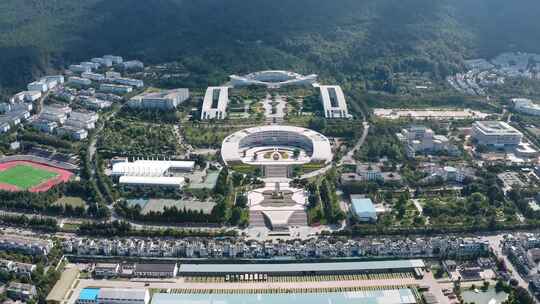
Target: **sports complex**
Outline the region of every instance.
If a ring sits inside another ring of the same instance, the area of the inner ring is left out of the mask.
[[[57,167],[50,164],[45,161],[41,162],[38,158],[32,157],[26,158],[22,157],[17,160],[13,160],[10,158],[0,159],[0,190],[9,191],[19,191],[42,192],[46,191],[58,184],[66,182],[73,176],[73,173],[63,168]]]

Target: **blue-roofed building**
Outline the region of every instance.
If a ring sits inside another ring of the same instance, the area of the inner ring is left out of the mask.
[[[82,289],[76,302],[76,304],[95,304],[99,301],[97,301],[100,289],[98,288],[85,288],[83,289]]]
[[[367,198],[362,195],[350,195],[351,203],[351,210],[354,217],[360,221],[377,221],[377,212],[373,203],[371,199]]]

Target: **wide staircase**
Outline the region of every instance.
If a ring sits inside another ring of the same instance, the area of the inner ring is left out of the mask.
[[[250,211],[249,218],[249,226],[252,227],[266,227],[265,220],[263,213],[260,211]]]
[[[288,176],[288,166],[272,165],[268,166],[265,166],[265,177],[268,178],[287,178]]]
[[[304,211],[295,211],[291,216],[288,221],[288,225],[291,226],[308,226],[308,220],[307,213]]]

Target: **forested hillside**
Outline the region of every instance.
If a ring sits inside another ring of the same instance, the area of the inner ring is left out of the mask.
[[[313,72],[340,80],[383,79],[393,71],[430,71],[437,78],[461,68],[463,57],[492,55],[502,51],[513,50],[540,52],[540,24],[537,20],[540,10],[540,1],[532,0],[307,0],[113,0],[2,0],[0,4],[0,89],[11,91],[50,69],[58,68],[71,62],[112,53],[153,63],[169,61],[182,62],[197,84],[221,82],[228,73],[239,73],[268,68],[289,68],[304,72]]]

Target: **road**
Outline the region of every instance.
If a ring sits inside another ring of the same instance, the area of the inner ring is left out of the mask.
[[[501,242],[503,239],[503,234],[499,234],[492,236],[484,236],[483,238],[488,241],[491,249],[495,254],[496,256],[501,258],[504,260],[506,267],[511,273],[513,278],[517,280],[519,286],[527,290],[528,290],[528,284],[519,273],[515,268],[506,255],[503,254],[501,246]],[[535,303],[539,303],[538,302],[535,298]]]
[[[363,131],[362,135],[353,148],[344,156],[342,158],[338,163],[338,166],[340,166],[345,162],[354,162],[354,158],[353,158],[355,153],[364,143],[368,135],[370,126],[368,122],[364,120],[362,124],[363,124]]]

